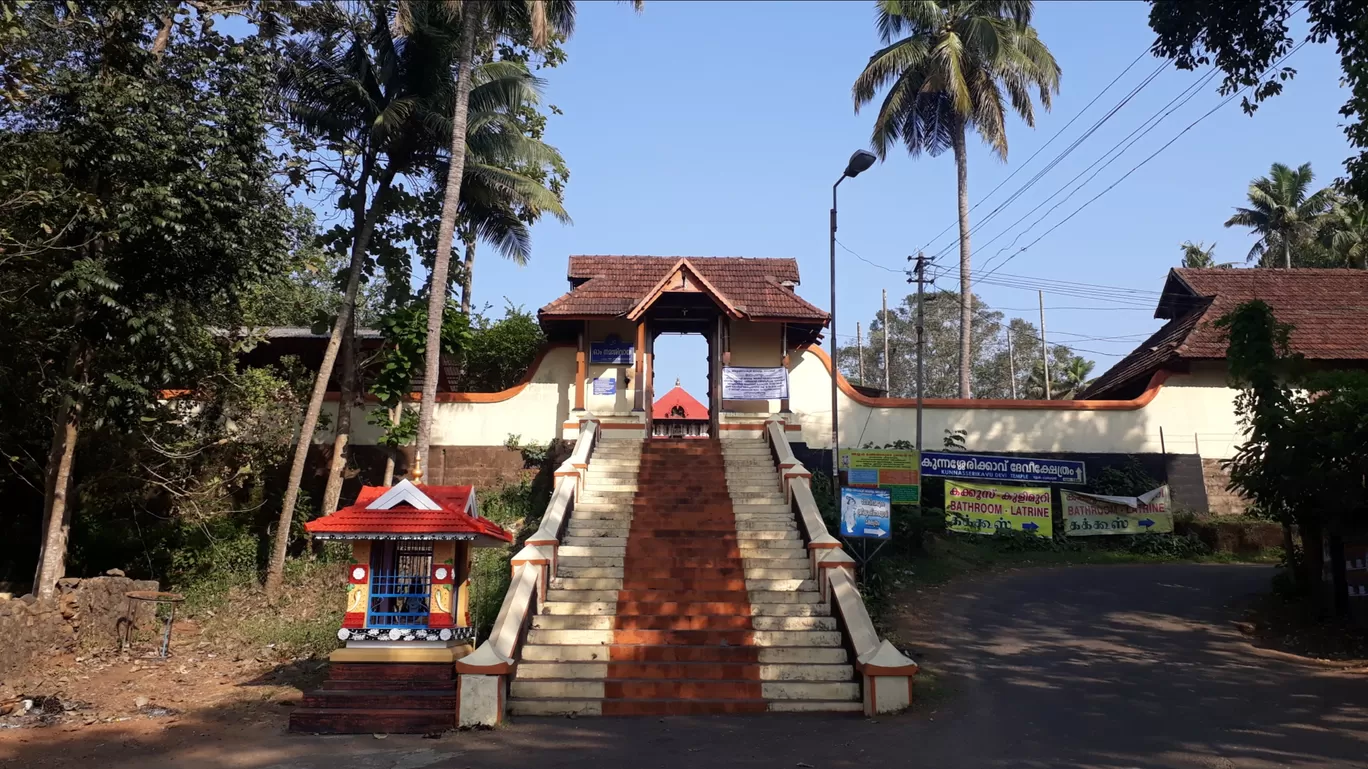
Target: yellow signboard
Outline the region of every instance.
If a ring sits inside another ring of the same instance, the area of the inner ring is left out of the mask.
[[[1065,533],[1069,536],[1089,536],[1127,534],[1168,533],[1173,531],[1172,506],[1168,486],[1165,485],[1137,497],[1115,497],[1062,491]]]
[[[999,530],[1025,531],[1040,537],[1053,536],[1051,488],[1047,487],[1022,487],[964,483],[946,479],[945,484],[945,501],[946,523],[949,530],[969,533],[992,534]]]
[[[918,453],[913,450],[843,449],[839,452],[840,469],[846,473],[846,485],[851,487],[887,489],[890,493],[892,502],[900,504],[918,504],[921,498],[920,473]]]

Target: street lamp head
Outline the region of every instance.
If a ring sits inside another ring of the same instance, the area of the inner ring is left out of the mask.
[[[867,170],[876,162],[877,158],[874,154],[864,150],[858,150],[851,155],[843,175],[852,178]]]

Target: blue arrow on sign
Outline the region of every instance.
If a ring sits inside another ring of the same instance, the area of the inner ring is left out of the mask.
[[[1138,525],[1147,528],[1156,524],[1153,520],[1146,518],[1138,522]]]
[[[1037,530],[1039,526],[1033,522],[1022,523],[1022,529],[1028,531],[1033,532]]]

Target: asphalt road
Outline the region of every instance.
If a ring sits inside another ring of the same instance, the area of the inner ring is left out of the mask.
[[[778,716],[645,719],[524,719],[499,730],[448,735],[435,741],[416,737],[301,737],[284,734],[278,724],[213,729],[214,714],[204,714],[202,726],[188,720],[166,734],[124,742],[77,732],[60,745],[32,742],[8,757],[12,764],[130,767],[391,769],[677,767],[935,767],[1046,767],[1256,769],[1275,767],[1368,767],[1368,676],[1255,651],[1231,624],[1243,599],[1267,586],[1268,567],[1163,565],[1086,567],[1012,572],[950,586],[908,620],[908,633],[928,675],[915,711],[895,717]]]

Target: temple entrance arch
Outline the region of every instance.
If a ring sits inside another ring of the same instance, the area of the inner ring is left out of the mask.
[[[708,404],[709,435],[717,436],[729,429],[760,430],[769,417],[787,412],[787,396],[783,393],[791,353],[819,340],[828,314],[797,296],[798,265],[791,259],[716,257],[571,256],[569,270],[571,291],[540,310],[539,318],[551,341],[575,343],[577,368],[573,386],[573,404],[565,430],[576,429],[581,419],[599,418],[607,436],[630,437],[652,435],[653,406],[658,396],[669,390],[670,379],[657,382],[655,360],[657,341],[664,335],[700,335],[706,342],[706,393],[693,393],[697,400]],[[723,370],[728,367],[754,370],[732,372],[735,382],[747,381],[727,400],[723,400]]]

